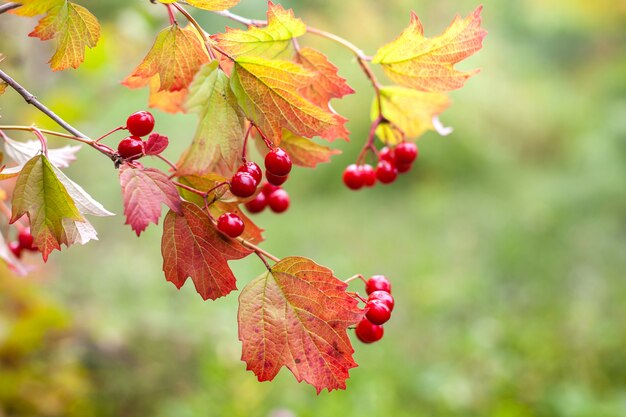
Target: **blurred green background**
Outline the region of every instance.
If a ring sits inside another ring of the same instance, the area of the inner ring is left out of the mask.
[[[626,3],[618,0],[485,1],[483,25],[489,32],[482,51],[459,67],[482,69],[462,90],[450,93],[455,103],[440,119],[456,131],[444,139],[431,132],[419,141],[421,157],[414,170],[392,185],[350,193],[339,180],[344,167],[353,161],[367,133],[371,89],[348,52],[327,41],[306,36],[302,42],[327,52],[358,93],[333,104],[350,122],[352,142],[334,144],[344,152],[316,170],[297,169],[287,186],[293,205],[285,215],[260,214],[256,219],[267,230],[265,248],[278,256],[303,255],[333,269],[338,277],[384,273],[393,281],[396,309],[382,341],[371,346],[355,342],[357,362],[346,391],[316,394],[311,386],[297,383],[286,369],[272,383],[258,383],[241,360],[236,324],[237,296],[204,303],[189,282],[179,293],[161,273],[160,228],[153,226],[138,240],[122,218],[92,219],[101,240],[52,255],[48,262],[25,280],[0,273],[0,416],[265,416],[269,417],[348,416],[486,416],[495,417],[554,416],[583,417],[626,416]],[[51,45],[26,37],[36,20],[0,15],[0,51],[9,57],[1,66],[59,114],[93,137],[123,123],[129,113],[145,107],[147,90],[125,90],[118,82],[136,66],[168,19],[163,8],[149,2],[83,1],[103,22],[103,39],[79,70],[53,74],[46,66]],[[439,34],[457,13],[468,15],[478,4],[468,0],[344,0],[281,1],[308,23],[348,38],[370,54],[405,28],[412,8],[422,19],[428,36]],[[113,212],[122,213],[117,174],[108,161],[87,148],[67,173]],[[174,161],[191,139],[196,123],[194,115],[169,115],[156,111],[158,131],[171,137],[167,155]],[[11,91],[0,97],[1,123],[56,127]],[[256,258],[232,263],[241,287],[264,269]],[[233,11],[249,17],[263,18],[265,2],[244,0]],[[194,13],[210,32],[238,25],[207,13]]]

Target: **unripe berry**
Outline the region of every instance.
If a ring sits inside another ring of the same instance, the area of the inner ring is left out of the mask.
[[[129,131],[131,135],[138,136],[142,137],[147,135],[152,132],[155,124],[155,120],[153,116],[150,112],[146,111],[140,111],[130,115],[127,120],[126,126]]]
[[[252,196],[255,192],[258,184],[254,177],[250,173],[238,171],[232,176],[230,184],[230,190],[233,195],[244,198]]]
[[[274,148],[266,155],[265,160],[265,167],[267,171],[277,176],[284,176],[288,175],[292,167],[292,163],[290,158],[288,154],[283,149],[279,148]]]
[[[375,275],[366,281],[366,292],[368,295],[376,291],[384,291],[391,294],[391,285],[389,281],[385,276],[381,275]]]
[[[255,179],[257,183],[257,186],[261,181],[263,176],[262,173],[261,169],[258,164],[252,161],[247,161],[246,163],[241,166],[238,170],[238,172],[247,172],[252,175]]]
[[[287,181],[288,177],[288,175],[282,176],[278,176],[274,174],[268,170],[266,170],[265,175],[268,182],[272,185],[279,186],[283,184]]]
[[[264,210],[268,203],[266,194],[263,192],[259,192],[255,198],[249,201],[245,204],[246,209],[251,213],[258,213]]]
[[[391,315],[391,311],[388,305],[384,301],[375,299],[367,302],[366,307],[368,309],[365,316],[368,320],[374,324],[381,325],[388,321]]]
[[[345,170],[342,178],[345,185],[349,188],[353,190],[357,190],[363,187],[364,183],[364,178],[361,171],[360,167],[355,164],[350,164]]]
[[[376,182],[376,174],[372,166],[368,164],[365,164],[361,166],[361,174],[363,178],[365,186],[370,187],[374,186]]]
[[[365,318],[358,323],[356,330],[356,335],[359,340],[364,343],[372,343],[377,341],[381,339],[384,334],[384,330],[382,326],[374,324]]]
[[[236,238],[242,234],[244,230],[244,224],[241,218],[237,215],[233,213],[223,213],[218,219],[217,222],[217,228],[222,232],[232,238]]]
[[[398,171],[396,167],[386,160],[381,160],[378,164],[376,170],[376,177],[381,183],[385,184],[389,184],[395,181],[398,175]]]
[[[132,160],[138,159],[143,156],[144,152],[144,145],[143,141],[140,137],[136,136],[129,136],[119,142],[118,148],[118,153],[121,157],[125,159]]]
[[[268,203],[271,210],[276,213],[281,213],[287,210],[290,204],[289,194],[283,189],[278,189],[270,194],[268,197]]]
[[[402,142],[395,147],[395,153],[396,165],[405,164],[409,164],[413,163],[418,156],[418,148],[416,144],[411,142]]]
[[[383,301],[389,307],[390,311],[393,311],[395,305],[395,301],[392,295],[388,292],[380,290],[376,290],[369,294],[368,301],[377,300]]]

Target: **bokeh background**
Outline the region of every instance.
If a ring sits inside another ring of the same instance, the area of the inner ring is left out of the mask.
[[[45,268],[35,257],[28,260],[39,268],[29,278],[14,278],[4,267],[0,273],[0,416],[143,416],[172,417],[221,416],[376,416],[605,417],[626,415],[626,3],[618,0],[485,1],[484,26],[489,32],[482,51],[459,67],[483,70],[462,89],[451,93],[455,104],[440,119],[456,131],[444,139],[431,132],[419,140],[421,156],[413,171],[392,185],[353,193],[341,186],[341,172],[355,157],[367,134],[371,89],[348,52],[330,42],[306,36],[302,43],[320,48],[334,60],[357,93],[333,105],[350,120],[352,142],[333,144],[344,152],[316,170],[297,169],[287,186],[293,205],[285,215],[260,214],[256,220],[267,230],[265,248],[278,256],[304,255],[332,268],[338,277],[384,273],[392,280],[397,306],[383,340],[371,346],[355,342],[357,362],[346,391],[316,394],[311,386],[297,383],[286,369],[272,383],[258,383],[241,360],[236,324],[237,296],[204,303],[189,282],[179,293],[161,274],[160,228],[153,226],[138,240],[122,218],[93,219],[101,240],[53,254]],[[60,115],[94,137],[122,123],[129,113],[145,107],[147,90],[125,90],[119,83],[145,55],[157,31],[168,23],[164,8],[149,2],[83,1],[103,22],[103,39],[79,70],[53,74],[46,66],[52,46],[27,36],[36,20],[0,15],[0,51],[9,57],[0,65]],[[422,18],[428,36],[439,34],[457,13],[468,15],[478,4],[469,0],[309,0],[280,1],[308,23],[346,37],[370,54],[405,28],[412,8]],[[108,160],[85,148],[67,174],[116,214],[122,211],[117,175]],[[193,136],[195,116],[156,113],[158,131],[169,136],[172,144],[166,155],[175,160]],[[0,97],[1,123],[56,127],[11,91]],[[264,269],[254,257],[232,264],[241,287]],[[239,25],[204,12],[193,12],[209,32]],[[233,11],[249,17],[263,18],[264,1],[244,0]]]

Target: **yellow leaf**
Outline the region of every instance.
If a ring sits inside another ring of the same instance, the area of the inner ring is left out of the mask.
[[[397,39],[379,49],[373,59],[373,63],[381,64],[386,74],[394,81],[407,87],[425,91],[448,91],[462,87],[467,79],[479,71],[462,72],[453,68],[454,64],[472,55],[482,48],[482,41],[486,34],[481,25],[481,6],[466,18],[456,17],[448,28],[440,35],[434,38],[426,38],[423,34],[423,28],[416,14],[412,12],[410,26],[403,31]]]
[[[382,87],[380,91],[382,114],[390,123],[381,123],[376,132],[381,141],[389,145],[394,145],[405,139],[416,139],[428,130],[434,130],[432,119],[450,106],[450,100],[444,93],[418,91],[398,86]],[[376,99],[373,100],[371,112],[372,121],[378,117],[378,104]]]
[[[307,84],[311,82],[312,74],[299,65],[288,61],[270,60],[254,57],[241,57],[236,60],[231,79],[231,88],[237,98],[239,104],[249,119],[275,144],[279,145],[282,135],[282,128],[286,129],[300,136],[311,137],[318,135],[329,140],[336,139],[332,136],[336,129],[342,122],[341,117],[317,106],[307,100],[299,93]]]
[[[48,11],[57,6],[63,5],[65,2],[65,0],[20,0],[21,7],[18,8],[12,11],[12,13],[20,16],[31,17],[42,14],[48,13]]]
[[[234,6],[240,2],[240,0],[187,0],[186,3],[194,7],[206,10],[213,11],[219,11],[228,9]],[[158,0],[162,3],[167,4],[176,3],[177,0]]]
[[[285,58],[291,55],[292,43],[293,38],[301,36],[306,33],[306,25],[299,19],[295,17],[292,9],[286,10],[281,6],[269,2],[269,8],[267,14],[268,25],[260,28],[252,26],[245,30],[227,28],[226,33],[214,35],[214,38],[222,49],[235,58],[243,55],[270,58]]]
[[[28,35],[43,40],[57,39],[56,51],[49,62],[52,70],[56,71],[71,68],[78,68],[84,60],[86,46],[93,49],[96,45],[100,36],[100,26],[95,16],[82,6],[69,2],[64,3],[49,10],[47,16],[41,19],[35,29]]]

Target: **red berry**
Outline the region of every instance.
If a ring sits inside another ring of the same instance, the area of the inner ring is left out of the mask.
[[[281,213],[287,210],[289,206],[290,202],[289,196],[287,192],[282,189],[278,189],[269,195],[268,199],[268,203],[271,210],[276,213]]]
[[[383,147],[379,152],[378,157],[380,162],[381,161],[387,161],[391,163],[393,165],[395,165],[396,159],[395,153],[393,149],[388,147]]]
[[[372,323],[364,317],[358,324],[356,328],[356,335],[361,342],[366,343],[371,343],[375,342],[379,340],[383,337],[384,331],[383,327]]]
[[[350,164],[345,170],[343,174],[343,181],[345,185],[349,188],[353,190],[357,190],[363,187],[364,183],[364,178],[360,167],[355,164]]]
[[[292,163],[290,158],[288,154],[283,149],[279,148],[274,148],[266,155],[265,160],[265,167],[267,171],[277,176],[284,176],[288,175],[292,167]]]
[[[244,230],[244,224],[241,218],[237,215],[233,213],[223,213],[218,219],[217,222],[217,226],[218,230],[219,230],[232,238],[236,238],[242,234]]]
[[[368,320],[374,324],[381,325],[388,321],[391,315],[391,311],[388,305],[384,301],[375,299],[367,302],[366,307],[368,309],[365,316]]]
[[[397,165],[404,164],[409,164],[413,163],[418,156],[418,148],[416,144],[411,142],[402,142],[396,146],[395,151],[395,157]]]
[[[376,174],[372,166],[368,164],[365,164],[361,166],[361,172],[364,182],[365,186],[370,187],[374,186],[376,181]]]
[[[130,115],[127,120],[126,126],[130,133],[135,136],[145,136],[149,134],[153,129],[155,124],[155,120],[153,116],[150,112],[146,111],[140,111]]]
[[[381,275],[373,275],[366,283],[366,292],[368,295],[376,291],[384,291],[391,294],[391,285],[389,281],[385,276]]]
[[[377,300],[383,301],[389,307],[390,311],[393,311],[395,303],[393,296],[388,292],[380,290],[376,290],[369,294],[368,301]]]
[[[279,186],[283,184],[287,181],[288,177],[288,175],[282,176],[278,176],[274,174],[268,170],[266,170],[265,175],[268,182],[272,185]]]
[[[18,234],[18,238],[19,246],[23,249],[25,249],[31,251],[35,251],[37,250],[35,246],[34,245],[34,238],[31,234],[30,232],[30,228],[27,228],[20,230]]]
[[[19,242],[15,241],[8,244],[9,248],[15,257],[20,258],[21,258],[23,249]]]
[[[253,176],[257,182],[257,185],[261,182],[262,178],[262,173],[261,169],[258,164],[255,163],[255,162],[249,161],[244,164],[238,169],[238,172],[247,172]]]
[[[398,172],[397,168],[388,161],[386,160],[381,160],[378,164],[376,170],[376,177],[380,182],[384,184],[388,184],[393,182],[397,179]]]
[[[258,213],[264,210],[268,203],[266,194],[260,191],[254,199],[247,202],[245,206],[250,213]]]
[[[132,160],[137,159],[143,156],[144,152],[144,142],[140,137],[136,136],[129,136],[119,142],[118,148],[118,153],[122,158]]]
[[[255,192],[258,184],[254,177],[250,173],[238,171],[232,176],[230,184],[230,191],[236,196],[245,198],[252,196]]]
[[[397,168],[398,173],[405,173],[411,170],[413,164],[411,163],[399,163],[399,161],[396,165],[396,170]]]
[[[263,193],[267,196],[268,196],[276,190],[281,188],[278,186],[271,184],[268,182],[267,182],[263,185],[262,189],[262,193]]]

